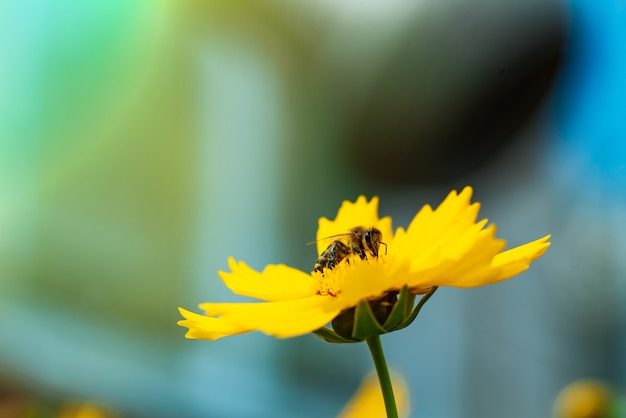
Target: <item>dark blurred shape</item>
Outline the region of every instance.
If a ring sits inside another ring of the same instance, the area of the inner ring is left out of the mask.
[[[424,9],[416,18],[368,94],[368,98],[356,112],[351,131],[348,153],[364,175],[388,182],[416,183],[449,181],[486,163],[513,140],[517,131],[534,116],[549,92],[563,60],[566,28],[560,1],[502,2],[488,0],[468,3],[448,2]]]
[[[31,396],[21,387],[15,385],[14,382],[2,379],[0,382],[0,418],[42,418],[53,417],[53,408],[42,401]]]

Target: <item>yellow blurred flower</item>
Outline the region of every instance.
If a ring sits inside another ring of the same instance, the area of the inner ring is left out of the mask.
[[[621,406],[621,400],[613,390],[613,389],[603,382],[591,379],[581,379],[570,384],[563,389],[557,398],[554,405],[554,418],[616,418],[625,416]]]
[[[188,328],[186,338],[215,340],[227,336],[256,331],[280,338],[293,337],[313,332],[331,342],[353,342],[406,327],[415,318],[414,295],[433,291],[437,286],[474,287],[496,283],[525,271],[533,261],[542,255],[549,245],[548,236],[503,252],[506,241],[495,237],[496,225],[487,226],[487,220],[476,221],[480,204],[470,202],[472,189],[467,187],[459,194],[453,190],[435,211],[428,204],[420,210],[406,229],[398,228],[393,234],[391,217],[378,218],[378,197],[368,201],[362,196],[354,202],[344,201],[334,221],[320,218],[317,234],[319,255],[328,245],[327,237],[340,234],[359,226],[381,230],[386,249],[374,257],[362,259],[358,256],[348,257],[348,262],[340,262],[334,268],[310,273],[283,265],[269,265],[261,272],[254,271],[244,263],[229,259],[230,272],[218,273],[227,287],[236,294],[266,301],[258,303],[204,303],[199,306],[207,315],[201,315],[179,308],[184,318],[177,324]],[[353,317],[346,329],[334,332],[323,327],[346,312]],[[388,309],[383,316],[379,315],[381,305]]]
[[[338,418],[386,418],[387,416],[380,385],[378,380],[375,374],[370,374],[363,382],[353,397],[341,413]],[[405,417],[409,415],[410,409],[410,402],[408,390],[404,381],[395,374],[392,378],[392,383],[398,410],[399,417]]]
[[[114,418],[114,415],[107,412],[95,405],[90,403],[68,403],[63,405],[57,414],[57,418]]]

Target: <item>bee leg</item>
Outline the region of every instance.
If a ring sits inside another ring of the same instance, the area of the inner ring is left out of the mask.
[[[366,258],[366,254],[364,250],[363,252],[359,247],[355,246],[352,246],[352,249],[355,254],[358,254],[361,259],[365,259]]]

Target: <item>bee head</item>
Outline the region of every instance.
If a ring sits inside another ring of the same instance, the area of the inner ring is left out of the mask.
[[[362,238],[363,240],[363,244],[364,248],[369,249],[372,253],[374,257],[378,257],[378,253],[379,247],[382,244],[387,245],[382,242],[382,234],[379,230],[375,228],[370,229],[365,231]]]

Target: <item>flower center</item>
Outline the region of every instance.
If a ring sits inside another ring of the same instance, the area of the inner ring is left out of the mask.
[[[341,293],[347,270],[346,270],[350,265],[350,261],[358,262],[356,260],[344,260],[332,269],[324,268],[323,271],[313,271],[313,278],[317,281],[314,285],[316,288],[316,294],[323,296],[331,296],[336,297]]]
[[[321,271],[315,271],[311,274],[315,280],[314,286],[316,294],[323,296],[331,296],[335,297],[340,295],[344,287],[344,282],[347,275],[350,271],[356,268],[364,263],[369,264],[375,264],[384,270],[390,270],[392,262],[390,258],[382,255],[376,258],[369,258],[361,259],[359,256],[351,255],[331,269],[325,268]]]

